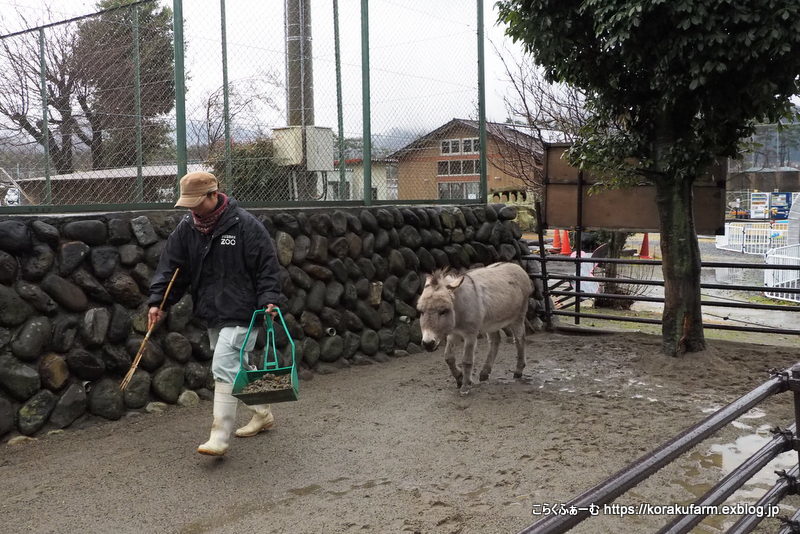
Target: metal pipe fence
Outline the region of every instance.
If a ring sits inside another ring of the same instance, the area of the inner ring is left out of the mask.
[[[797,449],[797,426],[800,421],[800,399],[797,394],[800,389],[800,363],[791,368],[775,374],[771,379],[724,407],[600,483],[562,505],[559,509],[521,530],[519,534],[557,534],[565,532],[592,516],[600,514],[604,507],[746,412],[774,395],[789,391],[795,394],[795,423],[785,430],[777,429],[773,440],[742,463],[693,504],[680,507],[686,511],[675,515],[679,516],[658,532],[662,534],[680,534],[689,532],[708,515],[770,461],[783,452]],[[765,516],[757,511],[774,505],[787,495],[798,493],[798,468],[794,467],[789,473],[782,473],[775,485],[748,511],[727,532],[751,532]]]
[[[423,0],[399,0],[388,4],[329,0],[240,1],[212,0],[142,0],[84,16],[0,36],[0,203],[0,213],[14,213],[167,207],[176,199],[177,178],[189,171],[206,170],[219,176],[223,189],[247,205],[315,205],[331,201],[352,204],[485,202],[487,197],[487,158],[503,127],[487,125],[485,116],[483,0],[468,3],[444,0],[433,9]],[[506,186],[514,179],[503,174],[493,186]]]
[[[579,265],[586,263],[598,263],[622,265],[660,265],[662,260],[648,260],[617,258],[583,258],[560,256],[542,256],[541,253],[524,256],[524,260],[540,262],[542,274],[531,274],[533,278],[542,279],[545,299],[548,304],[543,321],[552,324],[552,316],[572,317],[577,325],[582,318],[657,325],[662,323],[660,319],[586,312],[575,305],[584,299],[602,299],[663,303],[665,298],[631,294],[616,294],[599,291],[593,292],[582,290],[580,284],[586,282],[663,287],[664,280],[641,279],[629,277],[603,277],[581,276],[554,272],[552,268],[547,268],[547,263],[572,263]],[[765,286],[743,284],[724,284],[701,282],[700,289],[720,289],[753,293],[761,293],[768,297],[776,293],[768,290],[772,287],[779,287],[784,300],[800,299],[800,288],[797,283],[799,260],[793,257],[793,252],[784,255],[791,259],[779,263],[769,262],[761,264],[738,262],[701,262],[701,268],[714,268],[718,270],[752,271],[764,270]],[[700,304],[705,308],[711,307],[789,312],[800,312],[800,307],[792,305],[753,303],[737,300],[729,301],[704,299]],[[705,322],[702,327],[711,329],[791,335],[800,335],[800,329],[781,328],[765,326],[746,326]],[[561,298],[556,309],[550,309],[549,302],[553,296]],[[575,282],[575,288],[560,289],[559,285],[563,282]],[[557,284],[550,286],[550,280],[556,280]],[[783,285],[775,285],[777,281],[783,281]],[[567,311],[571,307],[575,307],[575,311]]]

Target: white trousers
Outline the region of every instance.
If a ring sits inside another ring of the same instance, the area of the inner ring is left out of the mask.
[[[212,373],[215,381],[232,384],[240,368],[240,353],[248,328],[243,326],[231,326],[233,327],[213,328],[208,329],[210,345],[213,352],[212,367]],[[244,357],[245,365],[249,364],[249,354],[254,349],[257,336],[255,328],[248,339]]]

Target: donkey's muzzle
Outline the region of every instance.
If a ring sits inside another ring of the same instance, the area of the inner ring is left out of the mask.
[[[422,344],[425,349],[429,352],[435,351],[437,344],[435,340],[430,340],[432,341],[423,341]]]

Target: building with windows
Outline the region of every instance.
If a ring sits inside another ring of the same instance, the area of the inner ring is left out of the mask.
[[[342,182],[339,164],[339,160],[335,160],[334,164],[335,170],[327,173],[326,192],[326,200],[363,200],[364,194],[364,167],[362,158],[345,159],[345,171],[344,182]],[[397,173],[396,160],[389,158],[373,158],[371,169],[372,200],[394,200],[398,199],[397,182]]]
[[[397,162],[397,199],[404,200],[457,199],[477,199],[479,194],[480,166],[480,154],[478,122],[464,119],[454,119],[388,156]],[[496,190],[525,189],[525,177],[532,179],[541,167],[543,148],[537,139],[507,125],[496,123],[487,123],[487,173],[489,194]]]
[[[177,197],[178,169],[176,164],[155,164],[142,166],[140,171],[137,167],[116,168],[97,170],[77,171],[72,173],[51,175],[49,179],[43,176],[13,179],[6,175],[5,188],[13,191],[18,203],[22,205],[37,205],[46,203],[48,184],[50,188],[51,205],[64,205],[84,203],[115,204],[138,202],[153,203],[174,203]],[[203,171],[213,172],[212,168],[205,164],[187,164],[187,172]]]

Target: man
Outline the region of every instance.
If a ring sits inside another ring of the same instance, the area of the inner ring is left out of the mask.
[[[181,268],[164,306],[175,304],[190,286],[195,316],[207,321],[210,344],[213,351],[212,372],[215,381],[213,419],[209,440],[196,449],[201,454],[220,456],[226,453],[235,421],[238,400],[232,396],[233,382],[240,366],[239,354],[254,310],[265,309],[269,312],[283,303],[277,258],[272,240],[265,228],[254,216],[238,206],[237,201],[218,191],[218,181],[214,175],[206,172],[192,172],[180,179],[181,196],[175,206],[188,208],[191,212],[182,219],[169,237],[163,250],[150,288],[148,326],[160,321],[165,313],[158,308],[175,268]],[[253,436],[272,427],[275,421],[268,405],[250,406],[254,413],[250,423],[236,431],[238,437]],[[254,348],[256,336],[251,334],[245,349],[248,353]]]

